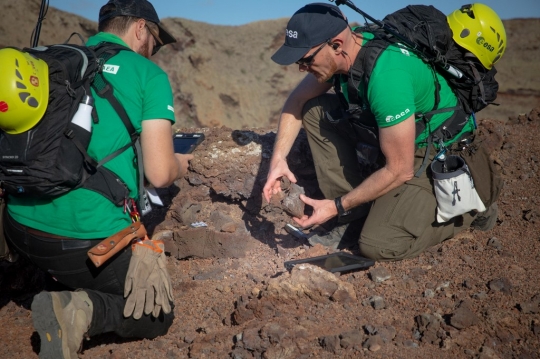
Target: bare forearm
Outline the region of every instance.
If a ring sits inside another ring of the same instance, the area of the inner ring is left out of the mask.
[[[303,108],[307,101],[328,91],[330,84],[319,84],[315,78],[309,73],[292,92],[286,101],[283,108],[279,124],[272,161],[285,159],[289,152],[302,126],[302,114]]]
[[[287,113],[283,113],[280,121],[276,138],[271,162],[273,162],[286,159],[299,132],[302,126],[302,122],[301,119],[297,119],[294,115]]]
[[[397,174],[393,173],[385,167],[375,172],[359,185],[350,192],[342,197],[342,204],[345,210],[348,210],[376,199],[405,183],[405,178]]]

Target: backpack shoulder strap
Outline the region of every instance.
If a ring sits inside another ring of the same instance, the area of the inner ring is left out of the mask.
[[[121,51],[133,51],[127,47],[121,45],[109,43],[100,43],[93,48],[100,62],[100,69],[96,74],[94,79],[92,85],[98,95],[99,96],[107,100],[115,110],[124,124],[129,134],[132,141],[134,141],[138,138],[138,134],[132,124],[126,111],[114,95],[114,90],[113,88],[103,75],[102,70],[102,66],[111,58]]]
[[[390,45],[390,41],[379,33],[375,33],[376,37],[362,46],[349,72],[347,88],[349,99],[349,103],[354,105],[367,104],[367,100],[358,98],[358,89],[362,81],[365,85],[366,89],[377,61],[382,52]]]
[[[142,150],[139,135],[135,129],[125,109],[115,96],[113,88],[103,75],[102,70],[102,66],[111,58],[121,51],[132,51],[131,49],[117,44],[105,43],[100,43],[94,49],[101,63],[100,70],[97,72],[92,85],[98,95],[108,101],[115,110],[124,124],[131,140],[130,143],[106,157],[98,164],[99,168],[104,168],[102,165],[117,156],[128,148],[132,146],[138,165],[138,184],[139,206],[142,216],[150,210],[149,204],[146,198],[146,193],[144,189],[144,172],[142,164]]]

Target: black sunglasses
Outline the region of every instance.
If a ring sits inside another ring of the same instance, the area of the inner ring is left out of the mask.
[[[320,52],[325,45],[329,44],[329,41],[326,41],[312,54],[310,56],[302,58],[294,63],[298,64],[297,65],[308,67],[312,65],[314,61],[315,56]]]
[[[150,33],[153,37],[155,41],[155,46],[153,47],[152,56],[156,54],[160,49],[163,46],[161,40],[154,30],[146,24],[145,25],[146,27]]]

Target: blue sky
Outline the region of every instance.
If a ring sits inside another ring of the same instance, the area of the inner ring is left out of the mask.
[[[323,0],[151,0],[160,18],[173,17],[178,17],[220,25],[241,25],[255,21],[273,19],[292,16],[293,13],[304,5],[311,2],[328,2]],[[406,0],[351,0],[357,7],[376,19],[382,19],[386,14],[404,7],[409,4],[421,4],[434,5],[444,13],[448,14],[462,5],[474,2],[470,0],[434,0],[430,1]],[[502,19],[540,17],[540,0],[483,0],[481,2],[493,8]],[[50,6],[85,17],[93,21],[97,21],[99,9],[108,0],[49,0]],[[350,20],[364,23],[363,19],[351,9],[342,4],[343,11]]]

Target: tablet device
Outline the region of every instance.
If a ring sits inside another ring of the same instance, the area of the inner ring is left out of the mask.
[[[176,133],[173,137],[174,153],[188,154],[192,153],[195,148],[203,141],[205,137],[203,133]]]

